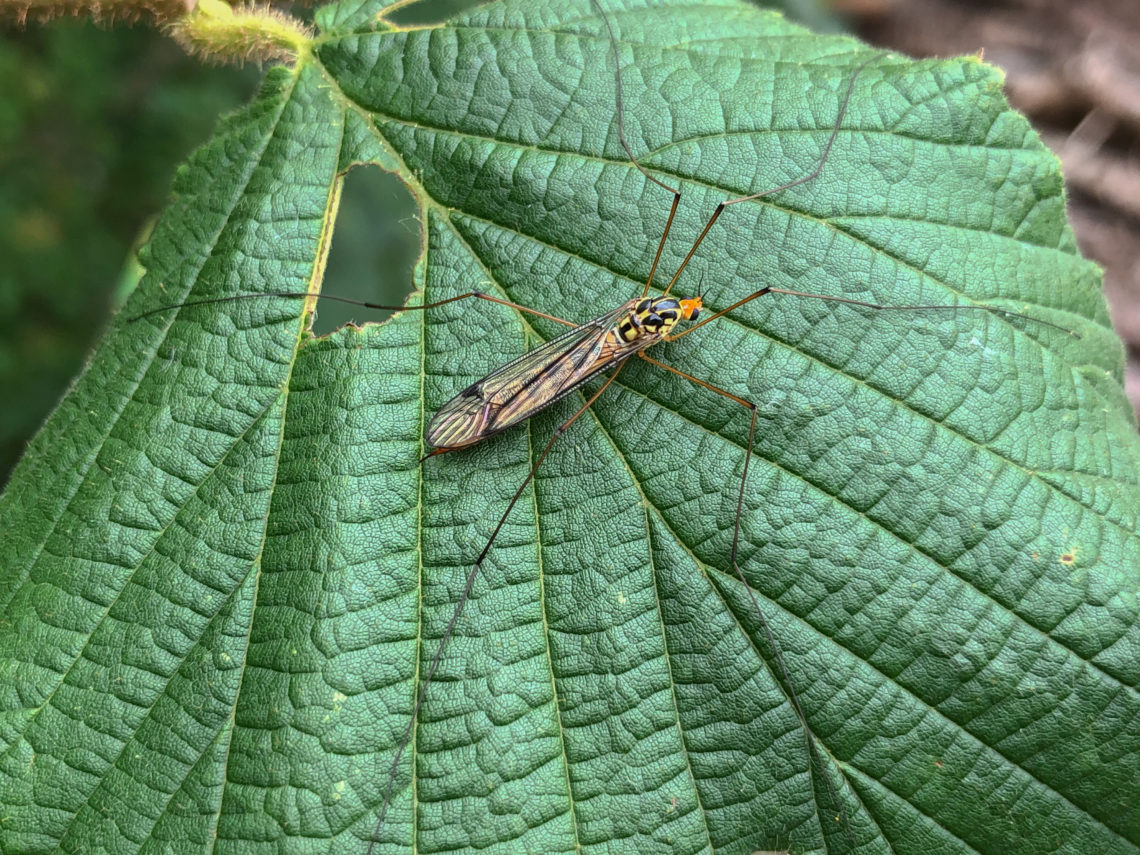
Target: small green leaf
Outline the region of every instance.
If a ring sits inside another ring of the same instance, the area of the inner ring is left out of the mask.
[[[548,438],[585,398],[573,395],[534,420],[468,450],[420,462],[425,421],[454,393],[561,328],[552,322],[476,299],[314,339],[301,300],[274,298],[190,306],[126,323],[153,307],[225,295],[319,289],[344,170],[367,160],[399,172],[421,201],[425,243],[414,300],[434,301],[475,289],[580,323],[641,292],[669,211],[670,194],[638,173],[619,144],[612,52],[603,22],[589,2],[497,3],[433,28],[392,29],[360,0],[317,12],[324,33],[296,69],[272,69],[258,98],[191,159],[143,257],[147,275],[84,372],[29,449],[0,503],[1,848],[21,852],[365,852],[374,834],[377,852],[601,852],[1122,853],[1140,850],[1138,519],[1140,447],[1121,387],[1122,348],[1109,327],[1097,269],[1075,251],[1056,160],[1001,96],[999,72],[974,59],[914,62],[883,54],[861,71],[831,154],[817,180],[724,211],[676,289],[722,309],[764,285],[881,303],[983,305],[1021,312],[1078,333],[983,311],[879,311],[776,294],[755,301],[653,355],[758,405],[759,417],[743,507],[740,561],[781,647],[787,680],[728,561],[750,417],[746,408],[637,360],[557,443],[503,526],[448,646],[399,765],[387,818],[376,821],[417,692],[472,565]],[[647,5],[630,0],[609,11],[621,45],[627,139],[644,166],[684,191],[655,288],[663,286],[718,203],[808,174],[823,152],[854,70],[874,53],[850,39],[812,35],[774,15],[732,2]],[[819,744],[813,763],[788,693],[790,680]]]

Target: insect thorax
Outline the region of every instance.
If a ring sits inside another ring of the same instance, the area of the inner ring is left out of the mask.
[[[616,324],[617,334],[623,342],[631,343],[647,337],[657,339],[667,334],[684,317],[680,302],[672,297],[643,298],[634,302],[630,309]]]

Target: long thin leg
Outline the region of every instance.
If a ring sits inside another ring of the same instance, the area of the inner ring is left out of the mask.
[[[655,176],[640,164],[626,140],[624,132],[624,100],[621,64],[617,39],[609,19],[605,14],[598,0],[591,0],[606,26],[611,44],[616,68],[616,107],[619,141],[632,164],[645,178],[673,194],[673,199],[665,227],[661,237],[641,297],[647,296],[657,268],[681,198],[681,190],[667,184]]]
[[[653,358],[640,351],[637,355],[648,362],[737,403],[752,411],[744,464],[738,492],[736,512],[730,560],[735,573],[747,593],[764,633],[775,662],[777,675],[800,723],[812,763],[819,766],[830,796],[839,811],[839,817],[854,849],[855,845],[846,809],[826,772],[817,744],[816,738],[807,720],[783,658],[781,648],[761,608],[755,593],[745,577],[737,561],[744,498],[753,445],[758,409],[754,403],[733,394],[712,384]]]
[[[903,305],[881,304],[841,297],[772,287],[764,287],[675,334],[666,336],[665,341],[674,341],[685,336],[706,324],[751,301],[767,294],[781,294],[828,301],[880,310],[912,311],[917,310],[972,311],[982,311],[1009,317],[1016,317],[1060,330],[1076,338],[1081,338],[1078,333],[1060,325],[1022,313],[991,306],[979,305],[954,305],[948,304],[926,305]]]
[[[858,77],[868,64],[879,58],[880,54],[875,54],[858,66],[852,74],[840,103],[836,120],[824,149],[814,169],[807,174],[785,184],[756,193],[733,198],[719,203],[688,252],[663,293],[668,294],[676,283],[710,230],[726,207],[781,192],[815,179],[822,171],[837,137]]]
[[[614,381],[625,363],[621,363],[595,393],[568,419],[557,428],[513,496],[467,576],[463,590],[425,675],[391,767],[377,822],[370,840],[366,855],[372,855],[378,833],[383,824],[390,801],[402,756],[408,745],[420,709],[424,702],[428,688],[469,596],[481,566],[512,510],[556,441],[597,399]]]
[[[214,298],[207,298],[159,307],[129,318],[127,322],[131,323],[162,312],[183,308],[218,303],[224,303],[247,299],[280,297],[278,298],[307,299],[311,297],[354,305],[365,308],[393,311],[416,310],[424,310],[434,308],[469,298],[481,299],[509,307],[575,328],[578,324],[541,311],[477,291],[471,291],[463,294],[437,301],[419,305],[387,305],[344,297],[336,295],[312,294],[305,292],[269,292],[232,295]]]

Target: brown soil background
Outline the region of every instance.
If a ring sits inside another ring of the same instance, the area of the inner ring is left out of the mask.
[[[977,53],[1007,71],[1006,92],[1013,106],[1028,116],[1044,140],[1061,159],[1067,187],[1069,212],[1082,252],[1105,268],[1105,290],[1115,328],[1126,343],[1128,358],[1126,389],[1135,410],[1140,414],[1140,0],[997,0],[993,3],[968,0],[833,0],[833,6],[866,41],[916,56],[946,56]]]

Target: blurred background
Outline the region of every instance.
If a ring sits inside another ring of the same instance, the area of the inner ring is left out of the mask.
[[[113,310],[139,280],[135,252],[167,198],[174,170],[211,132],[219,116],[247,102],[257,90],[261,70],[205,67],[148,23],[99,26],[69,18],[45,23],[0,22],[0,389],[0,486],[33,434],[78,371]],[[1129,348],[1129,396],[1140,409],[1140,1],[1126,0],[786,0],[777,7],[816,30],[853,32],[872,43],[921,57],[977,53],[1007,71],[1007,93],[1014,106],[1027,114],[1062,161],[1068,186],[1070,215],[1083,252],[1104,266],[1106,291],[1116,327]],[[353,171],[346,182],[327,272],[326,291],[397,303],[409,288],[420,236],[413,201],[399,180],[373,167]],[[430,0],[401,11],[400,23],[438,20],[473,0]],[[377,314],[328,305],[322,307],[317,332],[326,332],[352,319],[373,320]]]

